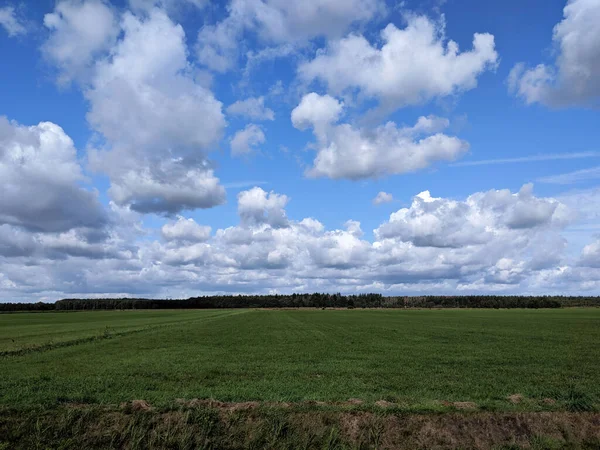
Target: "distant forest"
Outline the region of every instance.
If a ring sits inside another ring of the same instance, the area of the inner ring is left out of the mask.
[[[105,310],[161,309],[210,309],[233,308],[401,308],[526,308],[530,309],[587,306],[600,307],[600,297],[531,296],[397,296],[385,297],[380,294],[345,295],[337,294],[315,293],[309,294],[274,295],[205,296],[179,300],[131,298],[84,299],[65,299],[52,303],[0,303],[0,312],[29,311],[60,311]]]

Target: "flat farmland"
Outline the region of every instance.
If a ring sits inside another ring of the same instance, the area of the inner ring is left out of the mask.
[[[0,314],[0,404],[8,408],[76,404],[116,405],[133,400],[143,400],[154,406],[166,406],[180,399],[214,399],[226,402],[324,402],[331,405],[359,404],[367,407],[381,401],[400,411],[440,411],[463,408],[492,411],[597,411],[600,394],[600,309],[572,309],[546,310],[199,310]]]

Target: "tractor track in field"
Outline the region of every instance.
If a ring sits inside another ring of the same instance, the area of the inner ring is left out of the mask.
[[[247,310],[241,311],[229,312],[207,317],[201,317],[192,319],[153,325],[121,331],[112,331],[108,330],[96,335],[57,342],[51,342],[43,344],[29,346],[11,350],[0,351],[0,358],[5,358],[22,356],[27,354],[43,352],[61,348],[69,347],[112,339],[159,329],[168,328],[185,323],[194,322],[205,322],[247,312]]]

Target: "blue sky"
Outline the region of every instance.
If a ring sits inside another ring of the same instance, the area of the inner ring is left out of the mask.
[[[600,0],[460,1],[307,0],[300,5],[280,0],[69,0],[26,2],[0,1],[0,183],[0,301],[52,300],[60,297],[114,295],[181,296],[218,292],[377,291],[385,294],[444,293],[532,293],[599,294],[600,271],[599,216],[600,124]]]

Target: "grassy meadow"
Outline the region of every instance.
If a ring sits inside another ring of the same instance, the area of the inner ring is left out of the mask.
[[[11,408],[52,407],[65,404],[115,405],[141,399],[156,407],[172,405],[177,399],[214,399],[226,402],[324,402],[332,407],[353,405],[366,409],[381,401],[396,411],[419,412],[452,410],[465,406],[469,409],[493,411],[598,411],[600,398],[600,309],[570,309],[546,310],[232,310],[124,311],[101,312],[0,314],[0,406]]]

